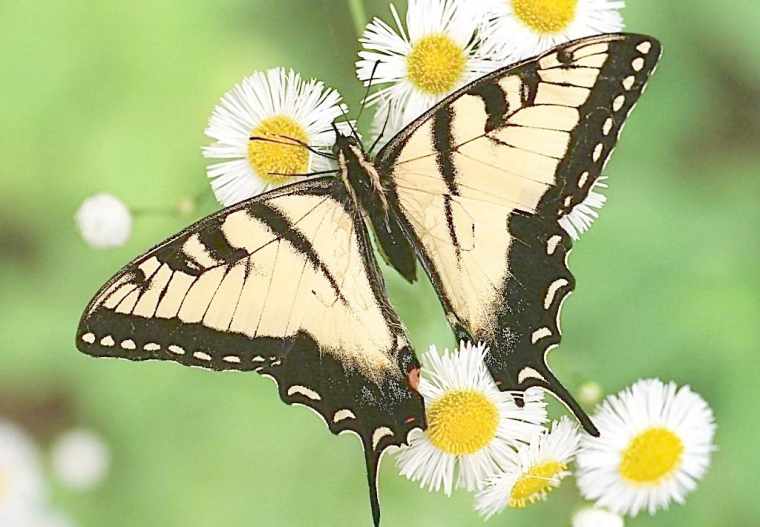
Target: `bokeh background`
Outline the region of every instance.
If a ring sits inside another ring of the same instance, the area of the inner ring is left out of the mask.
[[[333,437],[308,410],[283,406],[269,381],[252,374],[213,374],[168,364],[94,360],[76,352],[72,339],[81,310],[101,283],[133,256],[216,207],[206,183],[200,148],[207,116],[222,93],[251,71],[284,64],[340,89],[355,110],[363,93],[352,68],[357,49],[355,24],[344,0],[160,0],[125,2],[46,0],[35,2],[0,2],[0,197],[0,416],[18,421],[44,449],[64,429],[77,425],[99,432],[112,453],[109,477],[95,490],[82,494],[51,481],[52,501],[83,527],[369,525],[366,485],[360,445],[352,436]],[[744,2],[634,0],[624,12],[629,30],[655,35],[664,43],[665,57],[608,168],[610,201],[601,218],[577,245],[571,261],[579,286],[563,312],[565,338],[550,362],[572,389],[591,379],[610,393],[649,375],[690,384],[711,403],[718,417],[718,449],[708,476],[684,507],[628,521],[633,526],[758,525],[760,502],[756,497],[760,413],[755,399],[760,365],[757,331],[760,318],[760,205],[760,5]],[[399,476],[388,456],[381,474],[384,526],[481,526],[466,492],[450,498],[428,494]],[[95,251],[80,240],[72,216],[84,198],[99,191],[111,192],[142,211],[129,244],[117,250]],[[407,286],[389,272],[392,299],[406,322],[417,349],[454,344],[428,284]],[[580,500],[573,482],[569,480],[547,503],[497,516],[492,525],[566,525]],[[201,193],[205,196],[193,213],[171,214],[179,200]],[[386,0],[367,0],[366,13],[390,19]]]

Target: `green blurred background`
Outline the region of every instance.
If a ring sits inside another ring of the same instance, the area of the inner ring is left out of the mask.
[[[207,189],[200,149],[207,117],[220,96],[250,71],[284,64],[338,88],[355,110],[363,92],[354,77],[356,30],[344,0],[261,0],[96,2],[89,0],[44,0],[40,2],[0,2],[0,120],[3,132],[0,144],[0,350],[0,411],[19,419],[44,443],[59,429],[74,423],[100,431],[112,449],[113,467],[106,484],[86,495],[54,488],[53,500],[84,526],[236,526],[369,525],[367,494],[360,444],[351,436],[333,437],[308,410],[283,406],[269,381],[254,375],[209,373],[163,363],[138,364],[91,359],[75,351],[72,339],[81,310],[101,283],[133,256],[216,207],[208,191],[204,204],[191,215],[150,214],[138,217],[133,238],[123,249],[102,252],[87,247],[79,238],[72,216],[84,198],[99,191],[112,192],[136,208],[171,210],[180,199]],[[610,203],[593,229],[578,243],[571,262],[579,284],[563,315],[564,342],[550,361],[571,388],[595,379],[610,393],[649,375],[693,385],[714,407],[719,424],[717,451],[709,474],[684,507],[628,521],[632,526],[758,525],[760,502],[755,496],[760,413],[754,400],[760,364],[758,345],[760,226],[760,4],[741,2],[635,0],[624,12],[628,29],[658,36],[666,50],[661,67],[629,124],[608,171]],[[386,458],[381,477],[384,526],[481,525],[465,492],[450,498],[429,494],[397,476],[392,459]],[[453,344],[438,304],[427,284],[411,287],[390,276],[391,295],[418,348]],[[565,525],[580,502],[574,483],[569,480],[547,503],[497,516],[492,525]],[[387,0],[367,0],[367,14],[388,17]]]

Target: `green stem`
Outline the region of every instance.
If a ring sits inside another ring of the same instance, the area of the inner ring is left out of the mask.
[[[361,36],[365,28],[367,20],[366,11],[363,0],[348,0],[349,7],[355,27],[357,35]]]

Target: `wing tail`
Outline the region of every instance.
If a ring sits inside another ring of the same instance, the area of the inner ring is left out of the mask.
[[[544,388],[551,393],[572,412],[586,432],[595,437],[599,437],[600,433],[589,416],[572,395],[560,382],[546,365],[541,372],[545,379],[545,383]]]
[[[363,444],[365,455],[370,504],[374,527],[379,527],[381,514],[380,508],[378,486],[378,476],[380,460],[382,454],[379,454],[373,450],[372,446],[368,440],[364,439]]]

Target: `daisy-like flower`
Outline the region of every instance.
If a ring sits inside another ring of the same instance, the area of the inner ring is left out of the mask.
[[[619,515],[600,508],[592,507],[585,507],[575,513],[572,518],[572,527],[624,527],[624,519]]]
[[[118,247],[124,245],[130,237],[132,229],[132,216],[127,206],[120,200],[114,196],[105,193],[95,195],[85,200],[76,213],[75,220],[82,236],[86,243],[95,248],[101,249]]]
[[[396,29],[376,18],[367,27],[360,39],[363,49],[359,54],[360,59],[357,63],[357,76],[367,84],[372,78],[372,85],[386,85],[369,99],[370,104],[381,101],[392,103],[391,109],[400,112],[400,116],[393,116],[388,131],[389,136],[411,121],[457,88],[494,69],[494,65],[477,51],[481,46],[478,31],[478,20],[472,13],[471,7],[457,0],[409,0],[405,25],[401,20],[395,6],[390,6]],[[385,116],[378,112],[378,120],[383,121]]]
[[[607,202],[607,197],[599,191],[608,187],[606,180],[607,176],[600,176],[593,184],[589,192],[584,201],[574,206],[570,212],[562,216],[559,220],[560,225],[573,239],[577,241],[583,233],[589,230],[594,221],[598,218],[599,212]]]
[[[624,25],[620,11],[625,5],[625,1],[601,0],[482,0],[478,3],[483,21],[484,47],[483,52],[505,64],[514,62],[537,55],[555,46],[571,40],[598,34],[622,31]]]
[[[442,490],[448,495],[452,492],[456,472],[458,472],[456,485],[471,490],[479,489],[485,480],[509,464],[514,456],[514,448],[542,431],[546,415],[545,405],[541,390],[529,390],[523,395],[525,403],[523,408],[517,407],[513,395],[499,390],[483,362],[487,349],[484,345],[475,346],[461,342],[458,352],[439,354],[433,346],[426,355],[418,390],[425,400],[428,428],[425,432],[417,431],[410,437],[410,445],[400,452],[397,459],[401,474],[413,481],[419,481],[422,487],[432,491]]]
[[[41,465],[37,448],[23,432],[11,423],[0,420],[0,525],[7,526],[23,526],[22,520],[38,510],[44,502],[44,486]]]
[[[656,379],[638,381],[632,387],[604,400],[594,420],[601,434],[599,438],[584,436],[578,460],[578,485],[585,498],[596,501],[596,505],[620,514],[636,515],[644,508],[651,514],[675,501],[682,504],[687,494],[694,489],[709,465],[715,429],[713,412],[704,400],[687,386],[679,388],[673,383],[666,384]]]
[[[109,449],[98,435],[86,430],[72,430],[64,434],[55,441],[51,452],[53,469],[59,480],[68,487],[77,490],[88,490],[98,485],[107,474],[110,463],[110,456]]]
[[[335,167],[330,159],[316,154],[305,146],[328,153],[335,140],[333,122],[347,112],[339,94],[316,80],[304,81],[296,72],[278,68],[263,72],[254,73],[225,94],[214,110],[205,133],[217,142],[202,149],[206,158],[227,160],[208,166],[207,173],[217,200],[226,207],[283,184],[298,181],[293,175],[324,171]],[[347,134],[350,130],[349,123],[338,123],[338,129]]]
[[[580,441],[580,435],[577,425],[564,416],[561,420],[554,422],[551,431],[541,433],[534,436],[528,444],[520,447],[512,464],[503,472],[491,478],[483,490],[476,496],[476,508],[486,519],[508,507],[515,508],[523,508],[538,501],[542,500],[570,474],[568,468],[577,452]]]

